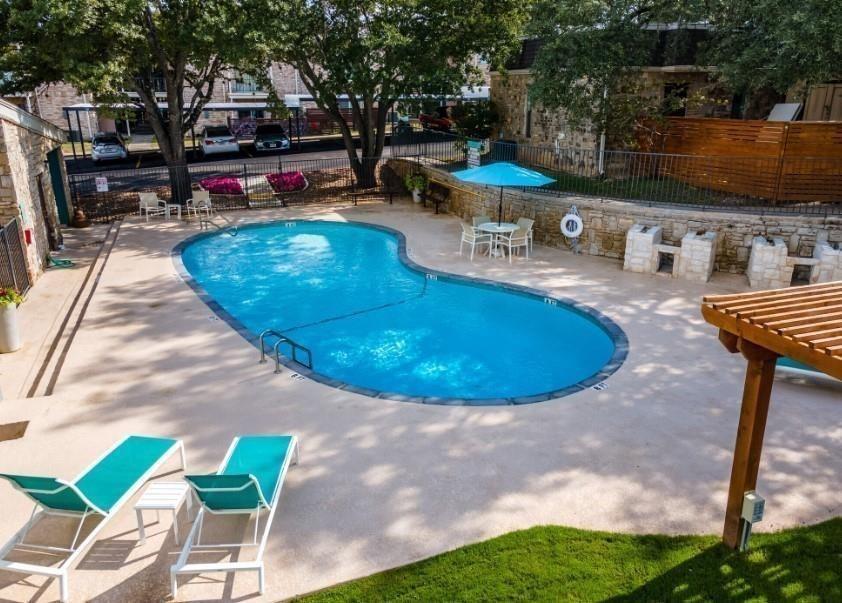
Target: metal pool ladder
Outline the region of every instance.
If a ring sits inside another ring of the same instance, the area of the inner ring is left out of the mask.
[[[238,233],[238,225],[222,214],[214,214],[213,216],[203,217],[199,217],[200,230],[207,230],[212,226],[218,230],[224,232],[230,236],[236,236]],[[216,218],[220,218],[227,226],[222,226],[212,221]]]
[[[270,337],[277,338],[271,350],[275,359],[275,374],[281,373],[280,350],[280,346],[285,343],[290,345],[291,349],[291,359],[295,362],[311,370],[312,370],[312,352],[306,347],[301,345],[277,331],[270,329],[266,329],[260,333],[259,337],[260,357],[259,363],[266,363],[266,355],[265,340]],[[298,358],[298,352],[302,352],[306,353],[306,361],[303,361]]]

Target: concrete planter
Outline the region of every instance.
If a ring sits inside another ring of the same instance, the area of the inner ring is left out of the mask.
[[[17,307],[15,304],[5,304],[0,306],[0,353],[7,353],[17,351],[22,347],[22,343],[20,335]]]

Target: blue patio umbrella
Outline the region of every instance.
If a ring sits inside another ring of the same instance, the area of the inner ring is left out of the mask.
[[[503,187],[539,187],[556,181],[540,173],[509,162],[498,162],[455,172],[451,175],[463,181],[500,187],[500,198],[498,210],[498,225],[502,222]]]

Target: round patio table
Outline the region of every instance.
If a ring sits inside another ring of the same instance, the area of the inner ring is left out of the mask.
[[[499,224],[494,222],[489,222],[478,225],[477,229],[492,235],[492,242],[490,247],[489,254],[498,257],[505,254],[501,254],[497,246],[497,239],[500,234],[510,234],[520,227],[514,223],[503,222]]]

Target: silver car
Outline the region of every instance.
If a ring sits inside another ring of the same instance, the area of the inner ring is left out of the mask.
[[[97,133],[92,140],[92,151],[91,155],[94,162],[99,162],[105,160],[109,160],[126,159],[128,156],[128,152],[123,141],[117,133]]]

